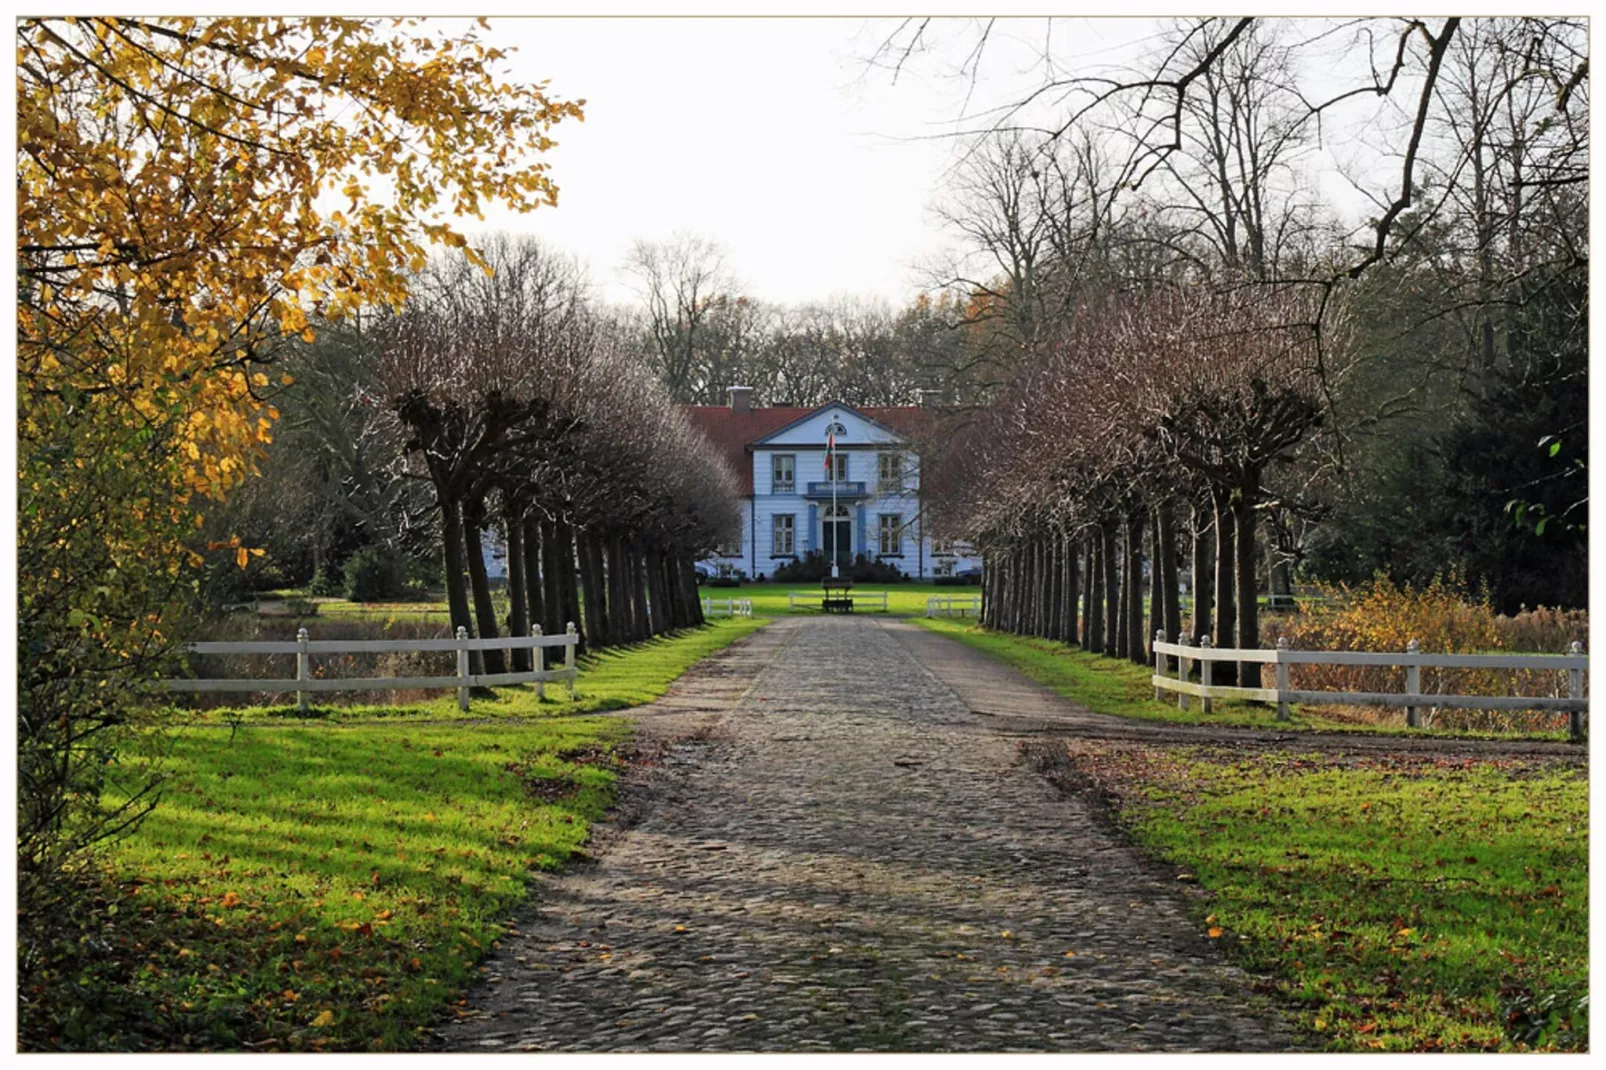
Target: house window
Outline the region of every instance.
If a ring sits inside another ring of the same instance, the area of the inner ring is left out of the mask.
[[[795,455],[772,455],[772,494],[793,493],[795,489]]]
[[[879,539],[878,554],[883,555],[901,555],[901,514],[879,514]]]
[[[903,455],[899,453],[882,453],[878,455],[879,465],[879,486],[882,493],[901,491],[903,483]]]
[[[734,538],[723,543],[716,548],[716,556],[725,557],[742,557],[742,540],[739,533]]]
[[[795,553],[794,547],[795,525],[794,514],[778,514],[773,517],[773,541],[772,556],[792,555]]]
[[[936,556],[952,556],[956,553],[953,539],[933,537],[932,542],[932,553]]]
[[[848,454],[839,451],[829,456],[834,463],[834,476],[832,472],[832,466],[826,467],[826,477],[828,481],[834,479],[840,482],[846,481],[848,477]]]

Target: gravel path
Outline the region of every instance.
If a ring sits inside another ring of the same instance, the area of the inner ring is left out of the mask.
[[[440,1027],[437,1043],[458,1050],[808,1050],[935,1051],[1281,1050],[1296,1043],[1275,1012],[1186,918],[1176,884],[1144,861],[1079,800],[1062,794],[1021,764],[1019,724],[980,716],[925,665],[935,650],[909,644],[908,624],[846,617],[782,619],[690,672],[663,702],[635,711],[644,741],[663,747],[655,769],[624,791],[625,829],[602,826],[595,863],[541,881],[521,932],[504,939],[464,1018]]]

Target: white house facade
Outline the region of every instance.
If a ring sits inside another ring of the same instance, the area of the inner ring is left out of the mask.
[[[858,556],[894,565],[908,577],[931,578],[981,566],[971,546],[931,538],[922,509],[919,459],[913,448],[913,433],[931,414],[920,407],[854,407],[838,402],[814,408],[752,406],[748,388],[731,388],[730,406],[688,406],[687,415],[732,465],[743,482],[741,537],[704,563],[741,571],[750,578],[771,577],[777,569],[816,550],[846,566]],[[827,468],[827,440],[835,432],[832,468]]]

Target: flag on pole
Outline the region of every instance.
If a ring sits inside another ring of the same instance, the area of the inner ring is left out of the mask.
[[[834,458],[835,440],[834,430],[828,430],[827,443],[827,449],[825,459],[825,472],[828,479],[835,480],[835,474]]]

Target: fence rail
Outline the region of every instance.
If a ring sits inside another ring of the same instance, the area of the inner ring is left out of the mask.
[[[539,697],[544,698],[546,681],[564,681],[571,699],[577,674],[576,651],[579,638],[574,622],[569,622],[565,634],[545,636],[537,625],[534,635],[476,639],[467,637],[466,628],[459,627],[455,638],[412,640],[311,640],[303,627],[294,641],[250,641],[198,642],[187,645],[186,651],[198,655],[248,655],[297,654],[297,672],[295,678],[237,679],[172,679],[163,681],[170,692],[297,692],[298,706],[306,711],[310,693],[346,691],[457,689],[459,709],[468,710],[471,688],[535,683]],[[311,671],[314,654],[397,653],[406,652],[457,652],[456,676],[314,678]],[[470,673],[470,652],[493,650],[532,650],[563,647],[565,660],[562,668],[496,673]]]
[[[1539,710],[1569,713],[1571,735],[1577,740],[1585,736],[1588,702],[1583,689],[1583,674],[1589,667],[1581,643],[1574,642],[1568,655],[1515,654],[1511,655],[1423,654],[1413,639],[1404,652],[1308,651],[1290,649],[1283,638],[1275,649],[1214,648],[1206,637],[1199,646],[1167,642],[1162,631],[1155,636],[1153,684],[1157,701],[1167,692],[1177,693],[1179,707],[1187,710],[1189,696],[1200,698],[1207,714],[1214,698],[1276,702],[1278,720],[1288,720],[1290,703],[1313,704],[1381,705],[1406,708],[1408,727],[1419,727],[1422,707],[1445,707],[1492,710]],[[1569,697],[1479,696],[1433,693],[1420,691],[1420,668],[1443,668],[1566,671],[1569,675]],[[1405,690],[1397,693],[1292,690],[1288,682],[1290,664],[1403,667],[1406,671]],[[1217,662],[1274,664],[1277,686],[1269,688],[1214,685],[1211,681],[1211,666]],[[1166,657],[1176,659],[1175,676],[1166,674]],[[1190,663],[1199,668],[1200,682],[1189,681]]]
[[[832,599],[847,598],[854,600],[856,608],[859,602],[878,602],[877,609],[881,612],[888,612],[888,592],[884,591],[873,592],[848,590],[835,592]],[[797,608],[810,609],[823,609],[824,593],[817,595],[788,590],[787,594],[788,600],[788,613],[794,612]]]
[[[967,612],[979,616],[981,609],[981,595],[937,595],[927,597],[925,617],[931,618],[940,616],[963,615]]]
[[[739,616],[751,617],[753,613],[752,599],[748,598],[715,598],[705,597],[701,600],[704,617],[712,617],[721,615],[734,617]]]

